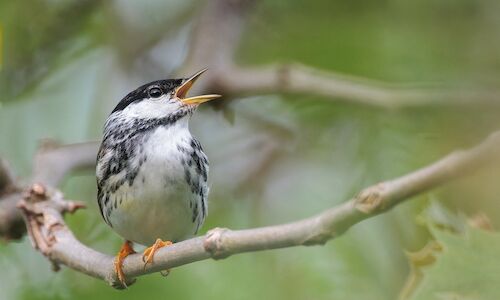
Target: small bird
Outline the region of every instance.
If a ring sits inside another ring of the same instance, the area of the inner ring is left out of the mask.
[[[208,176],[209,163],[200,143],[191,134],[188,126],[190,118],[200,104],[221,96],[215,94],[187,97],[188,92],[200,75],[207,70],[203,69],[189,78],[160,80],[148,83],[127,94],[117,105],[107,119],[104,126],[104,134],[97,158],[96,172],[98,192],[97,200],[104,221],[121,236],[126,240],[115,259],[114,265],[119,281],[126,287],[126,279],[122,269],[123,260],[134,252],[132,242],[144,245],[152,245],[143,252],[144,264],[152,263],[155,252],[160,248],[193,236],[197,232],[207,216]]]

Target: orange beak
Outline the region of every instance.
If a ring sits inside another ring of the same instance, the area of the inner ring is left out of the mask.
[[[175,96],[181,101],[185,104],[194,105],[198,105],[205,102],[221,97],[221,95],[214,94],[202,95],[191,97],[186,97],[188,92],[192,87],[194,83],[207,69],[202,69],[204,70],[199,71],[185,81],[175,92]]]

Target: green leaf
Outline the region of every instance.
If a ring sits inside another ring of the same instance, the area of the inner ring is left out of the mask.
[[[401,299],[422,300],[446,300],[450,299],[465,300],[479,299],[483,300],[494,299],[500,299],[500,275],[500,260],[498,259],[500,251],[500,233],[474,227],[479,223],[468,222],[462,217],[464,228],[462,232],[453,230],[435,223],[428,223],[429,229],[435,239],[420,251],[408,254],[412,271],[401,294]]]

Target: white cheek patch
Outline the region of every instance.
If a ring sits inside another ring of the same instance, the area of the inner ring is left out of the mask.
[[[133,103],[129,105],[123,110],[122,114],[126,116],[132,117],[147,118],[160,118],[173,113],[179,110],[181,104],[174,101],[173,102],[167,94],[163,96],[158,98],[152,98],[146,99]]]

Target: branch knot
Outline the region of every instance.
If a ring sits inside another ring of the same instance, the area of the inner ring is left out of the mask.
[[[205,250],[210,253],[212,258],[217,260],[218,259],[222,259],[230,256],[230,254],[225,246],[224,239],[224,235],[228,232],[230,232],[230,230],[226,228],[221,228],[217,227],[207,232],[203,245]]]
[[[54,232],[58,230],[66,227],[62,218],[62,214],[66,212],[73,212],[80,208],[84,207],[83,203],[64,200],[62,193],[55,189],[48,189],[44,184],[36,183],[30,186],[23,195],[23,198],[18,202],[17,206],[21,211],[26,224],[28,235],[34,248],[39,250],[43,255],[49,258],[55,271],[59,269],[58,263],[51,258],[52,248],[53,244],[57,242]]]
[[[384,198],[383,193],[385,189],[384,183],[379,183],[379,184],[372,186],[361,191],[355,198],[355,207],[360,211],[366,214],[370,214],[378,212],[384,210]]]

